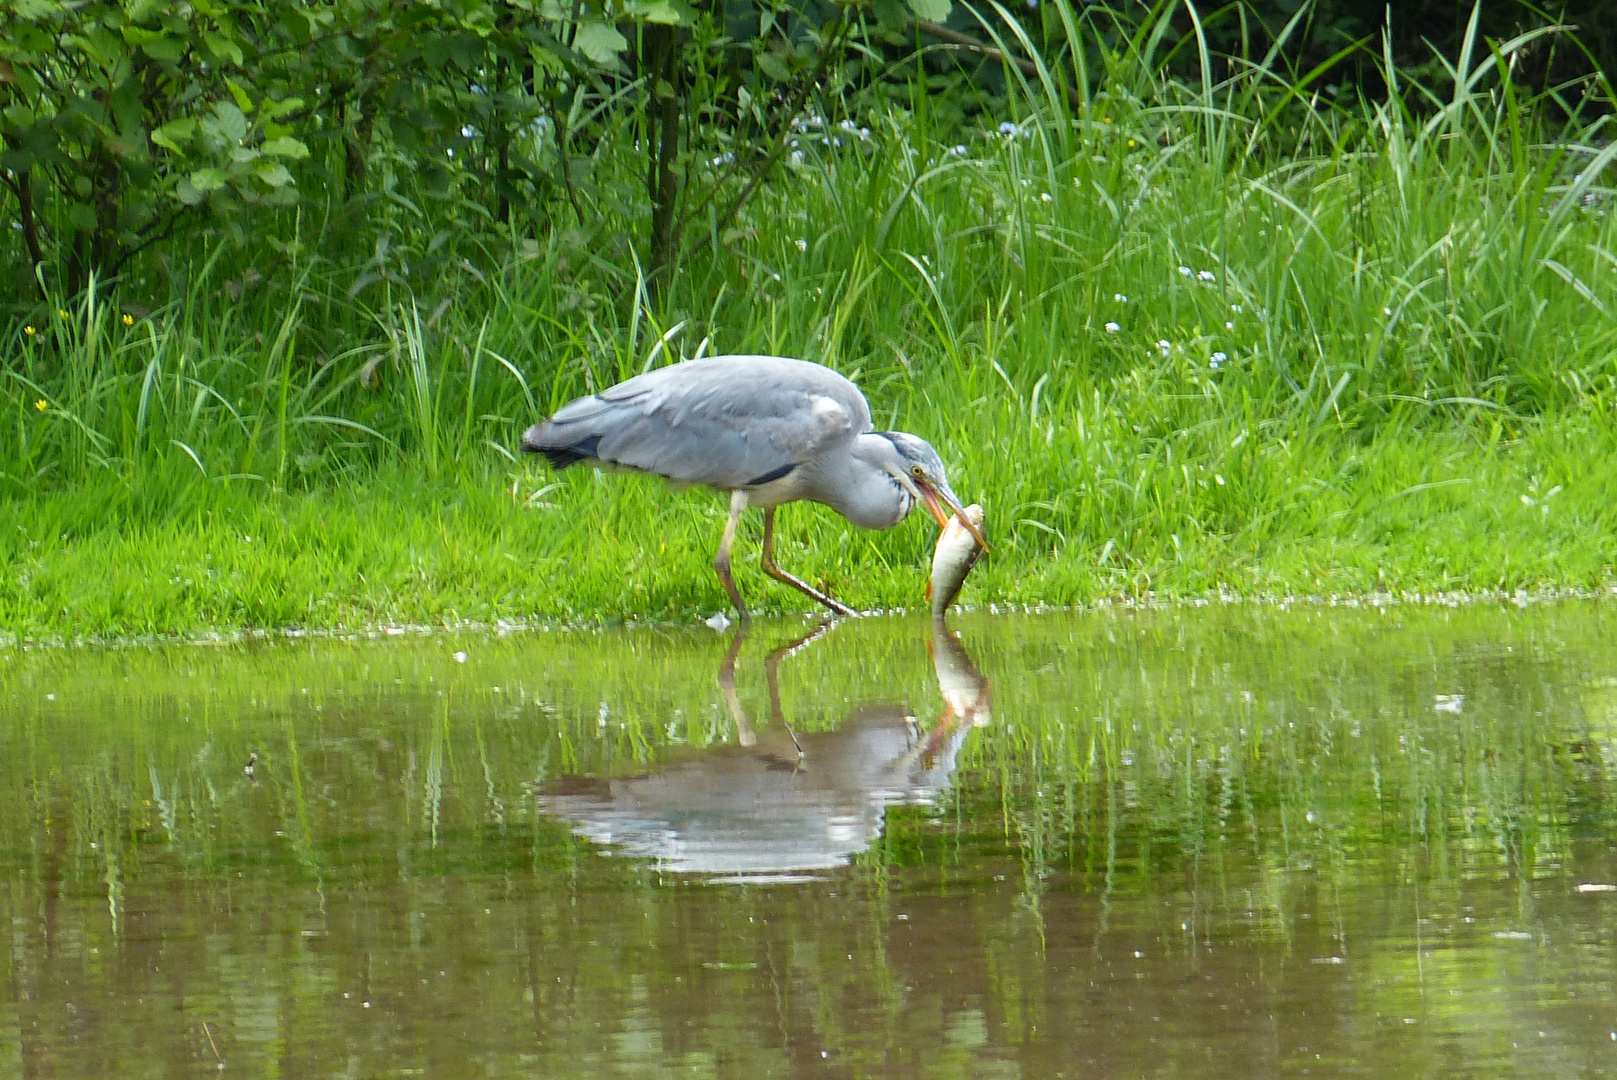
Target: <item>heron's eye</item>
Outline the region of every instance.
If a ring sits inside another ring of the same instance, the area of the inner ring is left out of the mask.
[[[912,467],[912,475],[918,478],[924,477],[925,471],[922,466],[916,465]]]

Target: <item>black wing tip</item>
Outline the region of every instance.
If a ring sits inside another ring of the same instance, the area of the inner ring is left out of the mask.
[[[552,469],[561,470],[580,461],[596,458],[600,435],[592,435],[572,443],[560,445],[546,441],[545,425],[537,425],[526,432],[520,449],[526,453],[537,453],[543,455]]]
[[[797,463],[790,463],[763,474],[747,482],[744,486],[749,487],[761,486],[782,479],[789,474],[797,467]]]

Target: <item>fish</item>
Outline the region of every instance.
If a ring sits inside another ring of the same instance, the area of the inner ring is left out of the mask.
[[[931,602],[931,610],[934,617],[941,617],[958,596],[964,582],[983,550],[957,514],[950,521],[940,536],[935,549],[927,592]],[[963,513],[980,533],[985,515],[980,505],[973,504],[964,508]]]

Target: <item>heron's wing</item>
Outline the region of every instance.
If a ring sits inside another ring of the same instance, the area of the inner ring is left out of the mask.
[[[638,376],[596,395],[574,401],[525,435],[524,448],[543,452],[558,467],[588,457],[609,464],[662,475],[676,481],[731,489],[766,482],[872,427],[868,405],[854,384],[827,368],[807,362],[774,357],[724,356],[677,364]]]

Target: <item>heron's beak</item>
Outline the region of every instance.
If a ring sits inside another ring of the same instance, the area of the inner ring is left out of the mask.
[[[962,506],[954,495],[946,488],[938,488],[923,480],[917,486],[929,512],[941,529],[947,528],[951,516],[957,517],[961,523],[970,533],[984,552],[989,551],[989,546],[981,532],[965,514]],[[944,508],[945,504],[952,513],[945,513]]]

